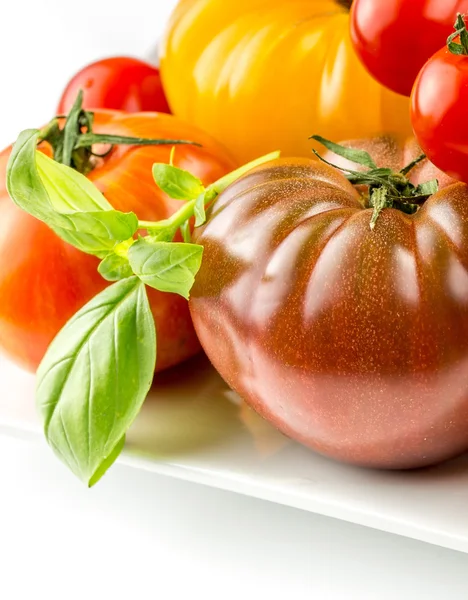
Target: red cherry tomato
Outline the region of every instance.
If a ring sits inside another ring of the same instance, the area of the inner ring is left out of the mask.
[[[411,118],[414,131],[419,144],[429,159],[440,169],[452,177],[468,183],[468,122],[466,118],[466,107],[468,103],[468,55],[453,55],[446,46],[431,58],[422,69],[414,86],[411,101]]]
[[[418,73],[428,59],[443,46],[448,36],[452,33],[457,13],[468,13],[468,0],[355,0],[352,6],[351,21],[351,35],[355,49],[364,65],[375,79],[395,92],[409,96]]]
[[[84,94],[83,109],[115,109],[127,112],[153,111],[167,113],[171,112],[166,99],[160,78],[159,69],[141,60],[129,57],[114,57],[97,61],[86,66],[72,78],[65,89],[57,109],[57,114],[68,114],[81,88]]]

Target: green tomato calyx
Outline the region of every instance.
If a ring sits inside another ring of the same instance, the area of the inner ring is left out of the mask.
[[[58,116],[53,119],[40,131],[39,143],[47,142],[51,146],[53,153],[53,157],[55,161],[70,167],[85,175],[89,173],[96,165],[98,160],[106,157],[111,153],[115,145],[177,145],[186,144],[200,146],[197,142],[184,140],[141,138],[108,134],[93,133],[94,113],[83,108],[83,93],[81,89],[72,108],[67,116]],[[97,144],[105,145],[105,152],[97,153],[92,147]]]

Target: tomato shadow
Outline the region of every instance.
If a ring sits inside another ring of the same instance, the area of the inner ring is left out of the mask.
[[[180,457],[185,455],[189,458],[207,448],[226,448],[232,440],[244,436],[243,426],[239,418],[241,401],[230,389],[214,369],[205,355],[201,354],[177,366],[156,375],[155,381],[141,412],[128,435],[127,444],[133,453],[149,455],[158,458]]]
[[[459,482],[465,480],[468,485],[468,452],[439,464],[415,469],[399,470],[385,472],[390,476],[403,477],[410,478],[414,481],[422,481],[431,480],[429,481],[439,480],[441,481],[455,479]]]

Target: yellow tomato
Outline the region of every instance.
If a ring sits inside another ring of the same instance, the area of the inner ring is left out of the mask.
[[[310,155],[312,145],[307,137],[316,133],[335,140],[369,137],[384,132],[392,133],[398,137],[406,137],[410,132],[408,100],[383,88],[369,76],[353,51],[348,32],[348,0],[180,0],[169,24],[162,48],[161,67],[164,86],[171,108],[176,115],[201,127],[222,141],[240,161],[244,162],[269,151],[279,149],[286,155]]]

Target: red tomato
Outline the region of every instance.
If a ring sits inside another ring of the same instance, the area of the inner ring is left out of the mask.
[[[421,70],[413,90],[411,102],[411,116],[414,132],[419,144],[428,157],[437,167],[457,179],[468,183],[468,123],[466,117],[466,108],[468,100],[468,55],[453,55],[446,46],[431,58]]]
[[[354,0],[351,15],[351,35],[355,49],[364,65],[375,79],[395,92],[409,96],[418,73],[428,59],[443,46],[448,36],[452,33],[457,14],[468,12],[468,0]]]
[[[171,113],[166,99],[160,78],[159,69],[141,60],[129,57],[114,57],[97,61],[86,66],[72,78],[65,89],[57,109],[57,114],[68,114],[81,88],[84,94],[83,109],[95,109],[100,108],[122,110],[128,112],[153,111]]]
[[[392,208],[383,209],[372,232],[369,226],[372,212],[358,192],[339,171],[314,160],[284,158],[270,163],[246,174],[219,196],[209,211],[207,224],[197,232],[197,241],[204,246],[203,262],[191,294],[190,306],[197,333],[206,353],[225,380],[259,413],[287,435],[331,457],[359,465],[390,468],[407,468],[433,464],[467,450],[468,442],[468,186],[441,178],[445,186],[411,216]],[[359,146],[371,152],[378,165],[402,168],[422,152],[413,144],[402,147],[388,139]],[[426,161],[418,165],[411,177],[414,184],[441,175]]]
[[[58,238],[47,226],[19,209],[10,199],[5,188],[5,171],[10,151],[10,147],[0,154],[0,304],[0,347],[14,360],[30,370],[36,369],[52,339],[74,313],[107,285],[97,271],[98,261],[95,257],[82,253]],[[115,208],[125,211],[135,211],[142,220],[159,220],[167,217],[180,207],[180,202],[169,199],[154,183],[151,170],[154,162],[169,162],[171,146],[118,146],[87,175]],[[176,147],[174,162],[176,166],[192,171],[207,184],[216,180],[235,166],[224,150],[213,139],[196,128],[168,115],[152,113],[129,114],[112,111],[96,111],[93,132],[117,135],[156,138],[188,139],[199,142],[203,147],[188,145]],[[163,293],[148,288],[149,295],[158,335],[158,371],[190,357],[200,349],[190,318],[187,302],[175,294]]]

